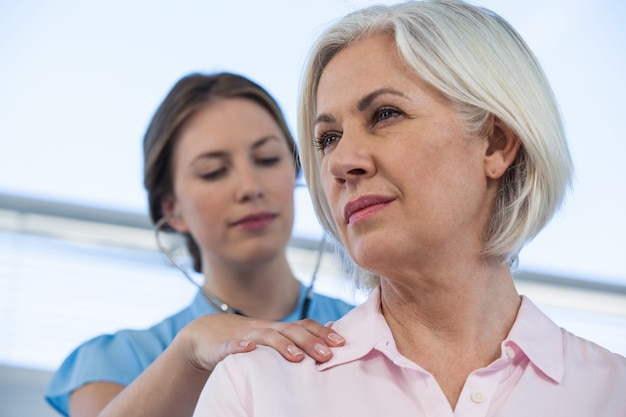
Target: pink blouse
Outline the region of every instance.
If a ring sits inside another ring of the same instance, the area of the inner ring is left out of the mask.
[[[289,363],[273,349],[261,347],[251,353],[232,355],[219,364],[203,390],[194,417],[225,416],[317,417],[322,416],[389,416],[488,417],[492,416],[607,417],[626,417],[626,358],[567,332],[556,325],[524,296],[515,322],[507,338],[501,344],[501,356],[487,367],[472,372],[466,381],[455,410],[451,408],[437,382],[431,374],[399,353],[389,328],[380,310],[380,292],[377,288],[368,300],[332,325],[347,341],[345,346],[335,350],[333,358],[327,363],[319,364],[309,358],[299,363]]]

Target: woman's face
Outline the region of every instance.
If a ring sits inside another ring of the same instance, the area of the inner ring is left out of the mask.
[[[320,171],[322,186],[343,243],[359,265],[384,276],[425,265],[429,262],[450,262],[457,256],[468,254],[478,256],[482,247],[482,234],[491,209],[494,191],[488,185],[483,160],[488,144],[487,138],[469,138],[447,100],[406,66],[397,54],[394,41],[389,36],[378,35],[361,40],[346,48],[333,57],[322,73],[317,92],[314,130],[315,144],[322,156]]]
[[[293,193],[295,182],[295,171],[292,153],[279,126],[265,109],[251,100],[238,98],[216,100],[201,109],[186,122],[179,136],[173,157],[174,187],[173,210],[181,215],[174,225],[179,231],[191,233],[201,249],[204,261],[230,263],[241,266],[249,266],[275,256],[283,251],[290,237],[294,218]]]

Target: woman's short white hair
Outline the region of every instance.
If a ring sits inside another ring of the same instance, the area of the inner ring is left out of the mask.
[[[310,190],[317,215],[325,229],[339,242],[339,236],[321,186],[319,173],[320,155],[313,147],[313,121],[316,115],[316,94],[321,75],[328,62],[340,51],[356,41],[375,34],[388,34],[393,37],[399,54],[417,74],[451,100],[470,133],[479,134],[485,129],[488,118],[493,115],[502,121],[516,133],[521,145],[516,159],[503,177],[489,228],[485,232],[484,255],[515,265],[520,249],[536,236],[557,211],[572,180],[572,165],[559,110],[554,95],[545,75],[536,58],[519,34],[502,18],[489,10],[456,0],[436,0],[432,1],[412,1],[389,6],[374,6],[353,12],[330,26],[317,40],[305,65],[299,100],[299,144],[304,175]],[[370,286],[372,276],[360,270],[364,286]]]

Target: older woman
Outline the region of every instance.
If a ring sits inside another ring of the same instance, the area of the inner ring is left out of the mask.
[[[541,68],[523,40],[507,22],[490,11],[458,1],[433,1],[374,7],[352,13],[328,29],[317,42],[305,68],[300,107],[300,145],[303,167],[320,219],[359,267],[358,274],[374,287],[369,300],[333,325],[348,343],[323,365],[308,359],[294,366],[269,349],[229,357],[219,366],[200,397],[195,415],[343,416],[347,415],[474,416],[625,416],[626,359],[558,327],[527,298],[516,293],[511,271],[521,248],[543,228],[560,205],[571,179],[572,167],[555,99]]]

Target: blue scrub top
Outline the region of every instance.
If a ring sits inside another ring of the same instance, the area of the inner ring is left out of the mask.
[[[69,416],[69,396],[71,392],[88,383],[95,382],[109,382],[127,386],[145,370],[167,347],[181,329],[195,319],[203,315],[219,313],[205,299],[199,292],[189,306],[152,327],[144,330],[122,330],[113,334],[101,335],[86,342],[74,350],[65,360],[53,376],[46,390],[45,397],[49,404],[64,416]],[[324,324],[338,319],[354,307],[340,300],[313,293],[307,317]],[[300,283],[300,294],[297,306],[292,313],[281,321],[289,322],[299,320],[307,289]]]

